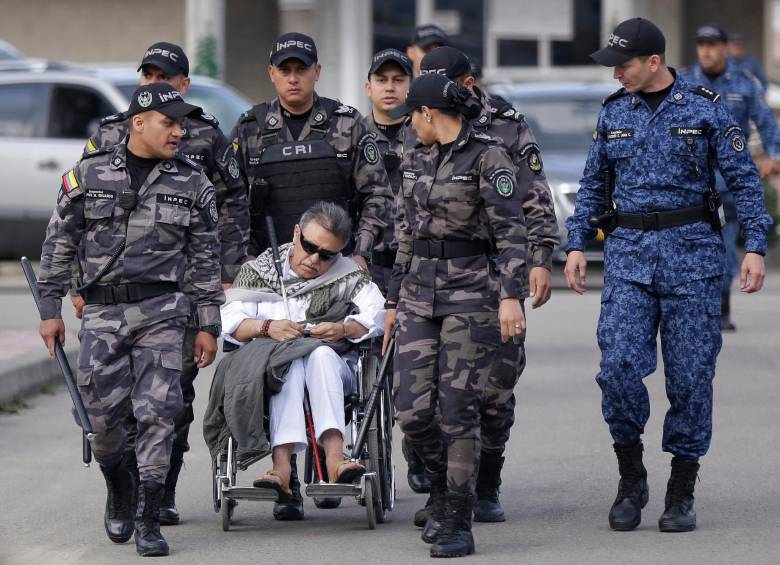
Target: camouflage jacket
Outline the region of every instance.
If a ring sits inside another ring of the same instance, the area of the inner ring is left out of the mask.
[[[481,114],[471,122],[474,130],[500,139],[514,163],[517,182],[523,188],[524,194],[523,208],[528,236],[531,266],[552,269],[552,251],[559,242],[558,228],[552,195],[544,172],[540,150],[533,133],[522,114],[514,109],[509,103],[499,98],[489,98],[483,93],[477,90],[482,107]]]
[[[225,301],[220,282],[216,201],[213,187],[199,166],[182,156],[160,162],[151,172],[139,191],[137,206],[129,212],[118,205],[119,194],[130,186],[126,162],[126,142],[100,149],[82,158],[73,169],[65,173],[55,209],[48,226],[42,250],[39,284],[42,301],[42,319],[60,318],[61,298],[70,288],[72,264],[77,258],[86,283],[95,280],[103,267],[118,253],[117,259],[100,279],[99,284],[176,282],[184,285],[184,291],[143,300],[141,315],[151,321],[190,315],[192,305],[196,310],[201,325],[218,324],[220,319],[219,305]]]
[[[393,199],[387,210],[386,225],[383,231],[383,237],[375,246],[375,251],[397,250],[397,244],[394,231],[395,221],[398,215],[397,206],[397,199],[401,186],[401,162],[403,155],[404,125],[395,138],[389,139],[376,123],[372,115],[366,118],[368,129],[376,135],[376,143],[379,149],[386,170]]]
[[[219,233],[223,282],[232,282],[246,256],[249,237],[249,216],[246,189],[240,178],[239,170],[233,146],[228,141],[220,129],[217,120],[210,115],[204,113],[201,118],[185,118],[182,127],[184,134],[177,152],[203,167],[215,190],[219,215]],[[100,148],[116,145],[124,139],[128,132],[129,122],[121,113],[103,119],[99,128],[87,141],[84,151],[85,156]]]
[[[713,183],[714,168],[719,167],[729,191],[734,194],[738,216],[745,238],[745,251],[764,254],[767,247],[767,231],[772,222],[765,209],[762,186],[755,166],[747,149],[745,134],[717,95],[704,87],[694,86],[677,77],[669,95],[654,112],[640,97],[621,89],[607,98],[600,113],[576,201],[574,214],[565,222],[570,233],[566,250],[583,250],[586,240],[597,234],[587,221],[605,210],[604,171],[608,168],[614,172],[613,201],[618,211],[633,213],[649,213],[704,205],[706,195]],[[705,220],[669,228],[645,231],[619,227],[610,233],[605,242],[605,275],[646,284],[656,281],[680,284],[694,280],[722,275],[724,271],[724,250],[721,236]]]
[[[399,306],[426,317],[462,312],[496,311],[502,298],[524,298],[527,294],[527,236],[523,213],[524,187],[517,184],[513,163],[498,140],[472,130],[470,126],[465,125],[448,153],[439,161],[439,146],[419,147],[404,154],[402,190],[398,198],[399,217],[397,223],[398,251],[387,300],[399,301]],[[490,260],[486,254],[448,259],[429,259],[414,255],[412,242],[417,239],[452,240],[487,240],[495,250]]]
[[[314,106],[298,140],[303,141],[310,138],[316,130],[327,128],[323,140],[333,147],[339,160],[348,160],[349,179],[356,193],[359,212],[359,220],[355,229],[355,253],[370,258],[375,242],[381,240],[388,209],[392,206],[389,182],[375,140],[375,135],[369,131],[364,119],[356,109],[332,100],[315,95]],[[263,137],[277,131],[280,142],[296,141],[284,124],[280,102],[278,98],[267,104],[257,106],[243,113],[229,136],[237,150],[238,161],[245,186],[250,188],[254,180],[251,164],[258,162],[263,149]],[[265,117],[262,128],[256,118],[256,112],[265,107]]]

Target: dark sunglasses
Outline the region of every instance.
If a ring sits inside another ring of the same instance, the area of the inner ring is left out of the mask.
[[[340,251],[333,251],[322,249],[311,242],[305,239],[302,230],[299,230],[299,238],[302,248],[308,255],[318,254],[321,261],[327,262],[331,261],[342,252]]]

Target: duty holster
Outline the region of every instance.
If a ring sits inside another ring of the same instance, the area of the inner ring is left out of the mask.
[[[604,171],[604,193],[605,199],[603,213],[589,219],[589,225],[594,228],[600,229],[606,234],[612,232],[617,226],[617,213],[613,203],[614,181],[614,174],[611,168],[607,167]]]
[[[711,185],[705,197],[705,203],[704,207],[705,211],[705,215],[707,220],[715,231],[720,231],[726,223],[725,213],[720,193]]]

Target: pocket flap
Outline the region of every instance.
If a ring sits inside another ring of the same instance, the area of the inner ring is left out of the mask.
[[[472,341],[485,344],[492,345],[497,347],[501,345],[501,333],[498,320],[490,323],[481,323],[471,322],[469,328],[469,333]]]
[[[160,362],[163,367],[168,369],[177,370],[181,371],[182,367],[182,354],[177,352],[173,352],[162,351],[160,354]]]

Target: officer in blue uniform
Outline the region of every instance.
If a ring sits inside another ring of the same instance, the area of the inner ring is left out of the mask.
[[[749,135],[751,121],[755,123],[769,159],[764,160],[760,170],[761,176],[780,173],[778,162],[780,155],[780,129],[764,98],[764,91],[756,77],[727,58],[728,35],[719,25],[709,24],[699,28],[696,33],[696,42],[698,63],[680,75],[691,84],[704,86],[721,95],[721,103],[725,103],[735,120],[745,134]],[[721,325],[723,331],[733,331],[737,328],[730,319],[730,290],[734,279],[739,271],[737,244],[739,229],[733,195],[727,191],[723,176],[718,172],[716,176],[716,187],[721,194],[726,220],[722,233],[726,251],[726,273],[722,281],[721,308]]]
[[[620,474],[617,498],[609,511],[609,525],[616,530],[633,530],[641,522],[641,510],[648,501],[647,473],[642,461],[642,434],[651,409],[643,379],[655,371],[657,363],[656,342],[659,330],[669,405],[664,424],[662,449],[673,454],[660,530],[670,532],[692,531],[696,524],[693,493],[699,462],[710,446],[712,414],[712,383],[721,342],[720,314],[720,288],[725,262],[717,192],[712,187],[713,170],[719,167],[729,191],[734,194],[739,222],[745,235],[745,258],[741,266],[740,289],[749,294],[761,289],[765,275],[766,234],[771,221],[765,209],[759,177],[746,146],[745,135],[716,92],[686,82],[664,63],[665,40],[661,31],[649,21],[637,17],[621,23],[610,36],[606,47],[590,55],[598,64],[614,67],[614,77],[624,86],[604,101],[572,215],[567,221],[569,234],[565,272],[569,287],[581,294],[585,289],[586,261],[583,252],[586,240],[596,235],[595,225],[605,230],[605,278],[597,336],[602,355],[597,381],[602,390],[602,411],[613,438]]]

